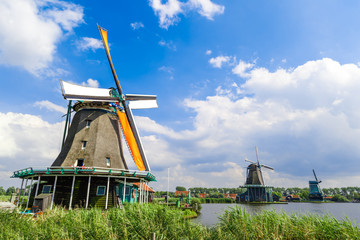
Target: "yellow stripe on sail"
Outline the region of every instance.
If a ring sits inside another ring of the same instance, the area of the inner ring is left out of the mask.
[[[100,33],[102,37],[104,45],[106,51],[110,56],[109,52],[109,48],[108,41],[107,31],[100,27],[99,26]]]
[[[120,121],[123,131],[124,135],[129,147],[136,165],[140,171],[144,171],[146,170],[138,147],[135,137],[125,113],[120,111],[116,109],[118,117],[119,117]]]

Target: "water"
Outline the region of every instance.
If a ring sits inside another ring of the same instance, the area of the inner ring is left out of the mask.
[[[354,223],[358,224],[360,226],[360,203],[289,203],[287,204],[261,204],[257,205],[251,204],[202,204],[201,214],[196,218],[191,221],[193,221],[210,227],[216,225],[219,221],[218,217],[224,213],[224,211],[230,208],[239,207],[243,208],[247,212],[251,214],[255,214],[260,213],[264,210],[271,210],[273,209],[278,212],[282,212],[283,211],[289,214],[298,213],[311,213],[315,214],[320,215],[330,214],[339,220],[343,220],[346,216]]]

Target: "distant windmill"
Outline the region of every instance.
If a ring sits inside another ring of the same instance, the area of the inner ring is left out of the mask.
[[[315,179],[315,181],[310,180],[309,183],[309,199],[312,200],[318,200],[322,201],[323,199],[323,195],[319,185],[322,181],[317,178],[316,174],[314,169],[313,168],[313,172]]]
[[[260,164],[258,154],[258,149],[259,148],[255,147],[256,152],[257,162],[254,162],[246,158],[245,157],[245,161],[250,163],[247,168],[247,170],[245,186],[242,186],[242,188],[247,188],[246,192],[240,195],[240,201],[253,202],[259,202],[261,201],[272,202],[272,188],[264,185],[264,182],[262,174],[262,167],[273,170],[275,169],[271,167],[263,164]]]

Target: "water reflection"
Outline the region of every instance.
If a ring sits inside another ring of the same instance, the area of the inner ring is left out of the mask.
[[[360,204],[354,203],[291,203],[287,204],[202,204],[202,208],[201,213],[198,218],[191,220],[207,226],[213,226],[219,222],[219,218],[224,212],[230,208],[239,207],[243,208],[246,212],[252,214],[256,214],[260,213],[265,210],[274,210],[278,212],[282,212],[283,211],[289,214],[293,214],[298,213],[302,214],[309,213],[316,214],[322,216],[326,214],[330,214],[339,220],[343,220],[347,217],[354,223],[360,223]]]

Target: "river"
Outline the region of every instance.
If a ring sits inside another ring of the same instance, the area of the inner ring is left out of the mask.
[[[261,204],[257,205],[253,204],[202,204],[201,214],[196,218],[191,221],[199,223],[210,227],[216,225],[219,221],[218,217],[223,214],[226,209],[237,207],[242,207],[247,212],[251,214],[255,214],[260,213],[264,210],[271,210],[273,209],[278,212],[282,212],[283,211],[289,214],[298,213],[311,213],[319,215],[330,214],[336,218],[336,219],[341,220],[347,217],[354,223],[356,223],[360,226],[360,203],[291,203],[286,204]]]

